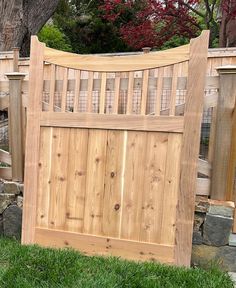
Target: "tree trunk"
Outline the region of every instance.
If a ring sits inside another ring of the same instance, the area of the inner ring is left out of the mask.
[[[10,50],[14,47],[20,47],[22,56],[29,56],[30,36],[36,34],[52,15],[55,11],[60,0],[0,0],[0,13],[1,17],[0,22],[0,51],[5,51]]]
[[[221,20],[220,27],[219,47],[235,47],[236,45],[236,0],[227,1],[225,0],[228,6],[223,6],[222,11],[222,16]]]

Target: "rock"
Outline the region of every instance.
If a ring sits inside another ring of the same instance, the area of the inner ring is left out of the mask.
[[[17,183],[19,191],[21,192],[19,193],[22,193],[23,196],[24,190],[24,184],[20,183]]]
[[[199,245],[203,243],[202,233],[199,231],[193,231],[193,236],[192,243],[196,245]]]
[[[11,194],[0,194],[0,214],[2,214],[5,209],[12,203],[13,203],[15,199],[15,195]]]
[[[231,233],[229,239],[229,245],[232,246],[236,246],[236,234]]]
[[[0,193],[4,193],[3,192],[4,183],[2,182],[0,182]]]
[[[11,182],[4,182],[3,191],[5,193],[10,194],[14,194],[16,195],[20,194],[20,190],[18,184],[19,183]]]
[[[16,203],[18,207],[23,208],[23,197],[21,196],[17,196],[17,200]]]
[[[194,219],[194,231],[198,231],[202,229],[202,226],[205,219],[205,214],[203,213],[195,212]]]
[[[0,236],[4,235],[3,234],[3,218],[1,214],[0,216]]]
[[[208,198],[199,196],[197,196],[195,202],[195,212],[199,212],[204,213],[208,212],[209,205]]]
[[[203,228],[203,243],[208,245],[219,246],[227,245],[229,240],[229,236],[231,231],[233,222],[233,218],[225,217],[216,215],[212,215],[207,213],[205,222]]]
[[[20,208],[16,205],[11,205],[4,211],[3,216],[3,222],[4,236],[11,237],[20,240],[21,236],[22,220],[22,209]]]
[[[204,245],[193,245],[192,254],[192,265],[197,266],[203,267],[204,268],[209,265],[209,263],[214,262],[218,263],[223,270],[227,271],[236,272],[236,247],[225,246],[219,247],[215,247]]]
[[[223,201],[213,200],[209,200],[209,204],[210,204],[209,208],[208,213],[214,215],[218,215],[226,217],[233,217],[234,211],[234,203],[229,201]]]

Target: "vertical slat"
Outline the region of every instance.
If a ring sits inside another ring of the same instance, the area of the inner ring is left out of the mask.
[[[146,146],[147,132],[137,132],[129,131],[128,133],[127,144],[126,149],[127,149],[125,165],[124,187],[123,206],[122,214],[121,233],[121,238],[126,239],[135,240],[139,240],[140,236],[141,223],[142,213],[142,200],[144,188],[144,167],[146,152]]]
[[[161,104],[162,97],[163,85],[164,68],[162,67],[158,69],[158,73],[157,86],[156,97],[156,101],[155,114],[156,116],[160,116]]]
[[[104,114],[105,110],[105,106],[106,94],[106,73],[102,73],[101,83],[100,98],[99,112],[100,114]]]
[[[166,161],[165,182],[164,187],[163,208],[163,212],[161,224],[161,244],[174,245],[175,243],[175,236],[176,214],[176,209],[178,198],[179,189],[180,169],[181,148],[182,144],[182,134],[169,133],[168,138],[167,156]],[[186,233],[190,233],[187,230]]]
[[[66,201],[66,229],[70,231],[79,232],[83,232],[84,217],[85,195],[86,186],[87,166],[88,135],[88,129],[70,129],[69,149],[68,170],[67,198]],[[92,181],[91,179],[87,181]]]
[[[50,79],[50,83],[49,100],[49,111],[53,111],[54,107],[54,102],[55,88],[56,72],[56,68],[54,64],[51,64]]]
[[[178,68],[179,68],[178,64],[174,64],[173,69],[172,79],[171,92],[170,107],[170,111],[169,115],[171,116],[175,116],[176,97],[177,88],[178,72]]]
[[[194,210],[194,203],[196,187],[197,169],[197,163],[200,143],[200,130],[203,106],[203,99],[205,83],[205,76],[207,64],[207,57],[209,33],[208,31],[203,31],[201,36],[191,41],[190,48],[189,72],[186,98],[184,122],[184,128],[181,161],[180,189],[178,197],[178,201],[176,221],[176,237],[175,258],[176,264],[188,266],[190,265],[191,252],[192,246],[192,233]],[[196,79],[198,79],[197,86],[196,83]]]
[[[37,226],[48,228],[48,218],[50,195],[51,179],[50,181],[51,169],[51,160],[52,138],[52,134],[53,128],[43,127],[42,126],[40,136],[40,146],[39,169],[39,180],[37,200]]]
[[[89,132],[88,150],[87,159],[87,171],[86,192],[85,200],[84,219],[84,233],[99,235],[103,235],[102,228],[102,221],[104,190],[104,185],[106,157],[107,131],[105,130],[92,130],[92,128]]]
[[[119,235],[120,220],[121,214],[121,207],[122,205],[121,200],[122,178],[123,158],[122,160],[123,153],[124,131],[116,131],[108,131],[107,144],[106,172],[105,173],[104,195],[103,218],[103,229],[104,235],[114,237],[118,237]]]
[[[145,115],[146,113],[147,104],[148,90],[149,74],[149,70],[145,70],[143,71],[143,75],[142,92],[141,109],[141,115]]]
[[[216,125],[217,111],[217,107],[213,107],[212,109],[212,113],[210,129],[209,143],[208,150],[208,162],[212,163],[214,150],[215,141]]]
[[[67,177],[68,169],[68,158],[69,138],[70,128],[53,128],[52,136],[51,169],[50,181],[51,181],[49,213],[49,227],[52,229],[65,229],[66,219],[66,203],[67,185],[68,181]]]
[[[120,93],[120,73],[116,73],[115,76],[115,84],[114,91],[115,89],[114,93],[114,97],[113,112],[114,114],[118,114],[119,99]]]
[[[133,97],[134,83],[134,72],[129,72],[128,86],[127,97],[127,103],[126,114],[132,114],[133,101]]]
[[[80,70],[76,70],[75,77],[75,83],[74,98],[73,112],[77,112],[78,111],[78,107],[80,94],[80,84],[81,76],[81,72]]]
[[[163,202],[163,198],[165,193],[164,189],[164,185],[167,150],[168,138],[168,133],[161,133],[149,132],[147,136],[147,140],[146,159],[144,165],[145,169],[144,180],[144,185],[142,209],[142,219],[141,224],[142,226],[140,236],[140,241],[146,242],[159,243],[161,242],[161,228],[163,209],[165,202]]]
[[[61,101],[61,112],[65,112],[66,108],[67,95],[68,79],[68,68],[66,68],[64,69],[63,82],[62,96]]]
[[[93,108],[92,110],[92,102],[93,86],[93,76],[94,78],[93,74],[94,76],[93,72],[90,71],[88,74],[88,86],[87,90],[88,88],[87,95],[87,112],[92,112]]]
[[[36,36],[31,38],[31,47],[30,70],[29,95],[27,121],[27,129],[26,150],[25,166],[24,195],[24,209],[23,214],[22,237],[22,243],[27,244],[34,243],[35,235],[36,213],[36,205],[38,185],[38,172],[39,150],[40,125],[41,101],[43,89],[43,59],[45,44],[39,43]]]

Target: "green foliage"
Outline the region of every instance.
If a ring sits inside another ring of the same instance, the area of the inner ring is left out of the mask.
[[[210,288],[233,288],[233,284],[229,276],[225,273],[214,267],[209,267],[205,270],[197,268],[193,269],[180,268],[162,265],[150,262],[139,263],[121,260],[117,258],[89,257],[69,249],[60,250],[48,249],[44,249],[37,246],[21,246],[18,242],[0,238],[0,288],[91,288],[95,287],[114,288],[121,288],[125,287],[136,288]]]
[[[38,34],[39,40],[42,42],[46,43],[47,46],[51,48],[54,48],[59,50],[68,51],[72,51],[72,49],[70,43],[68,39],[63,32],[60,31],[57,26],[49,24],[46,24],[41,30]]]
[[[91,1],[61,0],[57,10],[53,17],[53,21],[57,27],[59,27],[68,38],[71,44],[72,50],[73,52],[82,54],[115,52],[124,51],[131,51],[124,42],[119,35],[116,27],[111,23],[102,18],[101,12],[98,8],[102,1]]]

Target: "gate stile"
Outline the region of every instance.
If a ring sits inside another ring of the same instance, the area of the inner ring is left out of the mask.
[[[31,42],[30,80],[26,148],[25,185],[22,243],[26,244],[37,243],[46,246],[70,246],[89,254],[101,254],[119,256],[130,259],[141,260],[152,260],[186,266],[190,265],[194,203],[202,110],[209,32],[205,31],[198,38],[191,40],[191,44],[165,51],[133,56],[107,57],[77,55],[48,48],[34,36]],[[183,69],[188,69],[188,79],[185,94],[185,112],[183,116],[176,116],[176,96],[178,92],[178,79]],[[171,73],[171,88],[167,96],[163,91],[165,83],[164,78]],[[44,62],[50,63],[50,73],[44,72]],[[150,95],[150,85],[155,85],[155,95]],[[49,82],[50,88],[47,94],[44,88]],[[141,78],[141,86],[137,84],[137,77]],[[88,75],[88,81],[84,81],[84,74]],[[155,111],[149,110],[150,102]],[[168,107],[163,107],[165,101]]]

